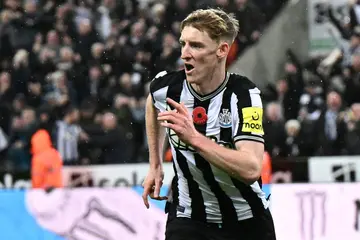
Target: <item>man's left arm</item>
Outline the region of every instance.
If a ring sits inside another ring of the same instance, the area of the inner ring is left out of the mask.
[[[262,120],[263,112],[262,104],[259,90],[256,88],[249,92],[248,97],[238,99],[237,104],[232,107],[233,111],[237,109],[235,116],[232,120],[234,121],[233,141],[236,149],[229,149],[221,146],[210,140],[201,134],[197,134],[190,143],[202,157],[215,166],[225,171],[231,176],[236,178],[248,184],[251,184],[259,179],[261,175],[262,164],[264,153],[264,145]]]
[[[215,166],[225,171],[231,176],[240,180],[246,183],[251,184],[258,180],[261,174],[262,163],[263,159],[264,149],[264,145],[258,142],[246,140],[240,141],[235,143],[236,149],[229,149],[219,145],[211,140],[200,134],[192,141],[192,145],[201,156],[209,162]]]

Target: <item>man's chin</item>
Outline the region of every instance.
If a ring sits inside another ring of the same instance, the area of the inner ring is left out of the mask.
[[[196,83],[196,77],[195,79],[194,75],[190,74],[186,74],[186,78],[187,82],[188,82],[192,84],[192,83]]]

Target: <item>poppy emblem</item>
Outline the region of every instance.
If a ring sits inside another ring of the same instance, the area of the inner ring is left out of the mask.
[[[196,107],[193,111],[192,118],[193,116],[193,122],[198,125],[204,125],[207,121],[208,118],[206,112],[205,108],[201,107]]]

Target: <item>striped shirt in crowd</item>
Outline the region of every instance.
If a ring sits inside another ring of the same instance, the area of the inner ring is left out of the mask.
[[[56,143],[56,147],[62,158],[65,164],[66,163],[73,163],[73,162],[78,160],[79,156],[78,149],[78,142],[81,131],[82,131],[80,127],[76,124],[68,124],[64,121],[57,121],[56,126],[56,134],[55,139]]]

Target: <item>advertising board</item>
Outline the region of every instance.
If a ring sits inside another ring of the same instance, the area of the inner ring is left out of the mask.
[[[128,187],[141,186],[142,183],[147,174],[149,168],[149,164],[143,163],[137,164],[125,164],[103,165],[81,166],[64,166],[63,171],[64,185],[76,187],[76,186],[99,187],[111,187],[124,186]],[[13,172],[9,171],[2,171],[0,174],[0,189],[27,189],[31,187],[31,181],[30,172],[26,171],[17,171]],[[164,177],[163,185],[169,185],[174,175],[173,169],[171,163],[163,163]]]
[[[360,183],[335,183],[331,184],[273,184],[271,188],[271,210],[274,220],[278,240],[337,240],[341,239],[354,240],[360,239],[360,230],[359,226],[360,210]]]
[[[80,186],[111,187],[126,186],[124,187],[142,186],[143,181],[147,174],[149,169],[149,164],[144,164],[141,163],[137,164],[125,164],[107,165],[85,166],[66,166],[63,168],[64,186]],[[163,185],[169,185],[174,175],[172,163],[163,163],[164,178]]]
[[[313,157],[309,158],[309,181],[316,183],[341,182],[360,182],[360,156],[334,156],[332,157]]]
[[[24,172],[26,171],[19,172],[15,172],[17,173],[11,172],[1,171],[0,174],[0,189],[26,189],[31,187],[30,172]]]
[[[304,183],[309,182],[308,169],[308,159],[307,157],[304,157],[300,158],[294,158],[274,159],[272,162],[272,183]]]

